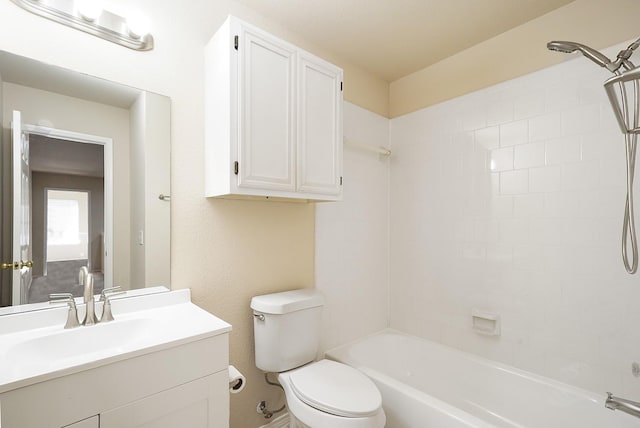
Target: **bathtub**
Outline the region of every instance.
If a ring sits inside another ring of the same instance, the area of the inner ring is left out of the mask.
[[[384,331],[327,352],[325,357],[356,367],[372,378],[382,394],[383,405],[387,418],[387,428],[493,428],[497,427],[522,428],[628,428],[640,427],[640,420],[619,411],[612,411],[604,407],[605,392],[596,394],[426,340],[407,335],[393,330]]]

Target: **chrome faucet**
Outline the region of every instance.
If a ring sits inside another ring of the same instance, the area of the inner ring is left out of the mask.
[[[619,410],[626,413],[636,417],[640,418],[640,402],[636,402],[622,398],[617,397],[613,396],[611,392],[607,392],[607,398],[605,402],[605,407],[612,410]]]
[[[93,280],[93,274],[88,273],[84,280],[84,300],[86,308],[85,318],[82,323],[82,325],[92,325],[97,324],[98,320],[95,314],[95,306]]]

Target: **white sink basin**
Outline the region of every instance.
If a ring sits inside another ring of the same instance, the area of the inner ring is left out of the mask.
[[[230,325],[192,304],[188,289],[178,291],[114,300],[111,307],[116,321],[64,330],[67,308],[55,308],[57,322],[51,323],[51,314],[30,313],[0,317],[0,331],[11,331],[0,336],[0,393],[8,390],[138,355],[224,333],[231,329]],[[5,325],[12,322],[30,326],[22,330]],[[37,317],[50,325],[38,326]],[[26,323],[24,318],[30,318]]]

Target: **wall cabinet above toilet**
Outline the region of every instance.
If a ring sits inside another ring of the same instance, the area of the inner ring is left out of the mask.
[[[205,47],[205,193],[207,197],[263,197],[317,200],[340,200],[342,195],[342,69],[242,21],[230,16]]]

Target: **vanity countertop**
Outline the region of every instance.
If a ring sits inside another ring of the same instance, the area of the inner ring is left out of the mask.
[[[189,289],[112,299],[112,310],[116,321],[64,330],[68,307],[64,306],[41,311],[18,313],[10,315],[0,316],[0,393],[123,360],[230,332],[231,328],[229,324],[205,311],[192,303]],[[84,305],[78,305],[79,317],[83,317]],[[96,304],[96,312],[101,314],[101,305]]]

